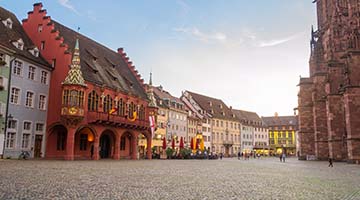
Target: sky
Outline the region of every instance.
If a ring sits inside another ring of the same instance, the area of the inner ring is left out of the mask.
[[[79,27],[81,33],[114,50],[122,46],[144,79],[148,81],[150,72],[153,72],[153,85],[161,85],[174,96],[180,97],[182,92],[186,90],[221,99],[229,106],[234,108],[256,112],[261,116],[273,116],[276,111],[281,115],[293,115],[293,110],[297,105],[297,98],[299,77],[308,76],[308,63],[310,52],[309,46],[311,25],[316,25],[316,16],[315,5],[309,0],[210,0],[104,0],[100,1],[78,0],[43,0],[43,7],[51,18],[75,30]],[[0,0],[0,5],[16,14],[20,20],[27,17],[27,12],[32,10],[32,5],[40,1],[26,0]]]

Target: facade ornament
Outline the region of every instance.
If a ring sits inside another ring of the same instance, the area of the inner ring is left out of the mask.
[[[71,67],[69,71],[67,76],[62,84],[65,85],[78,85],[87,87],[86,86],[85,81],[82,75],[80,62],[80,58],[79,41],[77,38],[75,46],[72,60]]]

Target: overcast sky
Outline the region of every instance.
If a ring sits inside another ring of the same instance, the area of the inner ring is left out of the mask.
[[[153,71],[153,81],[155,85],[161,85],[172,94],[179,97],[184,89],[221,99],[229,106],[234,108],[257,112],[260,116],[272,116],[276,111],[281,115],[293,115],[293,108],[297,107],[297,97],[299,76],[308,76],[309,45],[310,29],[312,24],[316,25],[315,5],[305,0],[191,0],[104,0],[100,1],[78,0],[43,0],[43,4],[50,17],[75,30],[79,27],[81,33],[115,50],[119,47],[124,47],[126,52],[146,81],[148,80],[150,71]],[[0,0],[0,5],[16,14],[20,20],[26,18],[28,11],[32,10],[32,4],[39,1],[27,0]]]

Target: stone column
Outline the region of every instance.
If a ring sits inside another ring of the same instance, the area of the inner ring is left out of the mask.
[[[94,151],[93,160],[99,160],[100,158],[99,151],[99,147],[100,135],[96,135],[94,142]]]
[[[152,147],[152,141],[151,134],[152,133],[148,134],[147,139],[147,157],[148,159],[152,159],[152,149],[151,145]]]
[[[132,160],[136,160],[137,159],[138,147],[138,133],[134,132],[133,133],[131,139],[131,158]]]
[[[115,133],[115,139],[114,143],[115,141],[114,149],[115,147],[113,159],[118,160],[120,159],[120,146],[121,134],[119,133]]]
[[[66,145],[66,151],[65,160],[74,160],[74,147],[75,149],[74,145],[75,141],[74,142],[76,130],[74,127],[69,127],[68,129]]]

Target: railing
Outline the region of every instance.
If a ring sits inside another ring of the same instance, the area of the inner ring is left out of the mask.
[[[114,115],[110,115],[107,113],[100,112],[96,112],[88,111],[85,116],[86,120],[90,123],[99,122],[108,122],[112,123],[125,124],[141,126],[148,127],[150,126],[150,124],[148,120],[144,120],[136,119],[135,121],[131,121],[127,119],[123,116]]]

